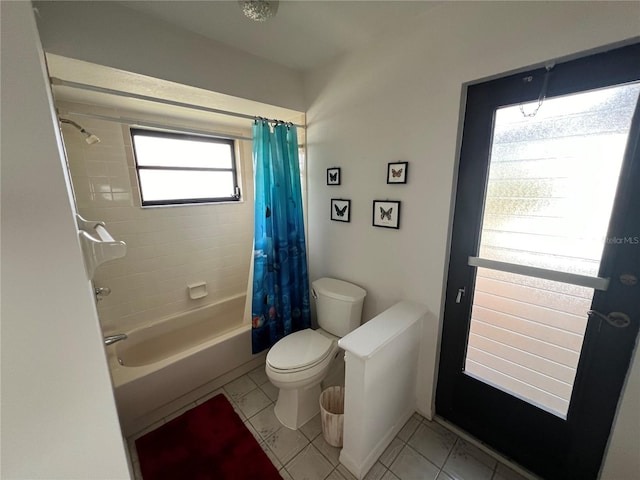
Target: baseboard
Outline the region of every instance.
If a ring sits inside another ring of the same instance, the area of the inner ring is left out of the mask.
[[[400,419],[380,440],[363,461],[361,465],[357,465],[357,462],[347,454],[343,448],[340,454],[339,461],[353,474],[359,479],[362,480],[389,445],[415,412],[412,410],[403,415]]]

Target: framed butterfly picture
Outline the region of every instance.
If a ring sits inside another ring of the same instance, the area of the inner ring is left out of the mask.
[[[335,221],[346,222],[350,222],[350,205],[351,201],[346,199],[331,199],[331,220]]]
[[[331,168],[327,168],[327,185],[340,185],[340,178],[341,172],[339,167],[335,167]]]
[[[407,174],[408,162],[397,162],[393,163],[388,163],[387,184],[407,184]]]
[[[396,229],[399,229],[400,209],[401,205],[401,201],[379,200],[373,200],[373,226]]]

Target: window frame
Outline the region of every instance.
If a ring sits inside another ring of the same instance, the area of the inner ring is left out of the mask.
[[[204,204],[227,202],[239,202],[241,198],[241,192],[238,182],[238,171],[236,157],[235,140],[227,138],[164,131],[130,127],[130,133],[139,194],[142,207],[163,206],[174,206]],[[135,144],[135,135],[150,137],[167,138],[182,140],[199,141],[209,143],[225,144],[230,146],[231,156],[231,168],[164,166],[156,166],[140,165],[138,161],[138,155]],[[232,172],[234,195],[223,197],[188,198],[157,200],[145,200],[139,170],[179,171],[184,172],[194,171],[211,172]]]

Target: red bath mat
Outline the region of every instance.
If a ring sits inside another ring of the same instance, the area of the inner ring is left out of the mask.
[[[278,472],[224,395],[220,394],[136,440],[136,444],[143,480],[229,480],[282,479]]]

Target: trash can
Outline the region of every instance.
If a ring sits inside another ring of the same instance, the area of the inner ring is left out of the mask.
[[[344,407],[344,387],[340,386],[332,386],[324,390],[320,396],[320,403],[322,430],[324,438],[329,444],[335,447],[342,447],[343,443]]]

